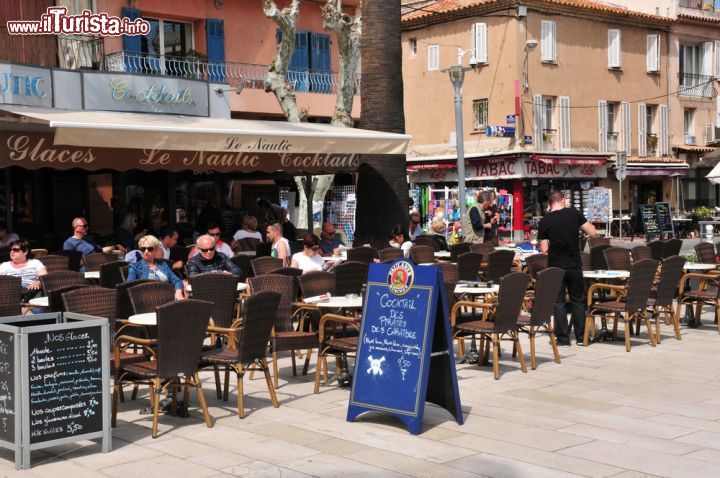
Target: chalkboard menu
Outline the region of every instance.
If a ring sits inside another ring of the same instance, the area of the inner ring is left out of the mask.
[[[655,236],[659,236],[661,232],[657,209],[654,204],[644,204],[639,206],[641,218],[646,237],[649,240]]]
[[[99,326],[32,333],[28,335],[28,348],[30,435],[30,442],[35,443],[103,431],[103,396],[101,334],[102,330]]]
[[[463,424],[444,291],[441,272],[435,266],[416,266],[410,261],[402,259],[390,264],[370,264],[352,389],[347,420],[352,421],[358,415],[366,411],[383,411],[397,416],[407,425],[411,433],[416,434],[421,430],[425,400],[441,405],[454,415],[459,424]]]
[[[661,233],[668,233],[674,237],[674,229],[673,225],[671,212],[669,204],[665,202],[659,202],[655,204],[657,210],[658,216],[658,223]]]
[[[8,332],[0,331],[0,440],[11,442],[15,441],[15,389],[14,385],[15,379],[13,375],[14,371],[14,352],[15,348],[14,339],[14,334]]]

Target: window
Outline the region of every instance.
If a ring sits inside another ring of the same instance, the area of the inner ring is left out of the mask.
[[[553,98],[549,97],[543,97],[543,130],[553,130]]]
[[[646,134],[653,134],[653,127],[655,115],[655,105],[646,105]]]
[[[713,42],[705,42],[693,45],[680,44],[679,55],[680,83],[680,94],[684,96],[693,96],[709,98],[713,96],[712,79],[712,72]]]
[[[429,45],[428,48],[428,63],[427,67],[428,71],[435,71],[439,69],[439,45]]]
[[[660,36],[657,34],[647,36],[646,68],[646,71],[650,73],[658,73],[660,70]]]
[[[618,29],[608,29],[608,68],[621,68],[621,31]]]
[[[478,100],[473,100],[473,126],[475,130],[484,130],[488,123],[488,99],[482,99]]]
[[[409,41],[409,48],[410,56],[414,58],[417,54],[417,39],[415,38],[410,38]]]
[[[188,76],[188,69],[184,63],[183,59],[192,48],[192,24],[158,19],[147,19],[150,25],[150,32],[146,35],[140,37],[140,51],[143,57],[141,72],[174,76]]]
[[[547,21],[543,20],[541,23],[541,61],[555,62],[557,61],[556,48],[556,23],[552,21]]]
[[[471,35],[471,43],[474,57],[478,63],[487,63],[487,23],[476,23],[472,26]]]
[[[607,133],[616,133],[616,127],[617,107],[617,103],[607,103]]]
[[[330,35],[298,30],[295,35],[296,45],[290,64],[288,72],[288,79],[293,86],[294,91],[301,92],[331,93],[332,89],[330,54]],[[276,29],[276,40],[279,45],[282,41],[282,30]]]
[[[684,135],[694,135],[694,127],[693,122],[695,109],[687,108],[684,111]]]

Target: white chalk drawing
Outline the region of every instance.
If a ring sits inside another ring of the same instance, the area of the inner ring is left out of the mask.
[[[386,360],[384,356],[379,359],[373,359],[373,357],[369,355],[368,360],[370,362],[370,366],[367,370],[368,374],[372,373],[374,375],[382,375],[383,373],[381,364]]]
[[[402,355],[398,360],[399,365],[401,374],[402,374],[402,379],[404,382],[408,368],[411,364],[411,362],[410,361],[406,359],[404,355]]]

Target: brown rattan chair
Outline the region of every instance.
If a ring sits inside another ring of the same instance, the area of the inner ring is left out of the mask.
[[[230,258],[231,263],[232,262],[242,270],[245,278],[249,277],[253,275],[253,271],[251,263],[252,258],[249,256],[240,254]]]
[[[683,304],[687,307],[695,306],[694,321],[694,326],[698,328],[701,324],[701,315],[703,305],[707,305],[713,308],[715,320],[718,324],[718,333],[720,333],[720,275],[714,274],[689,273],[682,276],[678,293],[678,298],[676,307],[675,320],[679,320],[681,307]],[[697,289],[689,290],[688,281],[692,279],[697,279],[699,282]]]
[[[336,276],[336,291],[337,295],[356,294],[360,295],[367,279],[369,264],[351,261],[346,261],[335,267],[334,272]]]
[[[665,243],[660,240],[655,240],[648,243],[648,247],[652,250],[652,258],[659,261],[664,258],[665,250]]]
[[[56,289],[52,289],[48,290],[47,294],[48,300],[48,310],[51,312],[65,312],[65,306],[62,299],[62,294],[79,289],[86,289],[90,286],[86,284],[75,284],[61,287]]]
[[[720,256],[720,242],[718,243],[715,244],[715,245],[717,252],[718,256]]]
[[[81,252],[74,250],[59,250],[52,253],[52,255],[59,255],[63,256],[68,257],[69,261],[68,266],[69,270],[76,271],[80,271],[83,255]]]
[[[93,253],[83,257],[83,264],[86,271],[99,271],[101,265],[106,264],[111,262],[115,262],[119,260],[117,255],[113,253]]]
[[[664,314],[666,323],[672,321],[676,338],[681,341],[681,335],[679,325],[679,317],[676,316],[673,310],[673,305],[682,276],[685,259],[677,255],[667,257],[662,261],[662,265],[659,280],[656,287],[651,292],[648,302],[648,307],[652,313],[655,324],[656,341],[659,345],[662,339],[659,324],[660,314]]]
[[[610,239],[609,237],[603,236],[593,236],[595,237],[590,237],[588,240],[589,246],[591,250],[595,247],[601,245],[605,245],[609,246],[611,244]]]
[[[597,246],[591,247],[590,251],[591,265],[591,270],[608,270],[608,265],[603,251],[613,246],[607,245],[599,245]]]
[[[318,337],[316,333],[294,329],[293,322],[292,305],[294,301],[293,288],[294,277],[275,274],[265,274],[247,279],[252,294],[264,291],[273,291],[281,294],[281,299],[276,313],[270,340],[270,351],[272,352],[274,385],[277,389],[279,385],[278,378],[278,352],[285,351],[291,351],[293,370],[293,376],[297,375],[295,360],[295,351],[308,349],[302,375],[307,373],[313,347],[317,347]]]
[[[487,256],[487,269],[482,273],[487,281],[499,282],[502,277],[511,272],[515,255],[515,252],[510,250],[496,250],[491,252]]]
[[[457,262],[459,256],[464,253],[471,252],[470,249],[471,244],[466,242],[463,242],[455,244],[449,246],[450,254],[450,262]]]
[[[678,238],[672,238],[665,241],[664,257],[667,258],[667,257],[680,255],[682,247],[683,241]]]
[[[12,276],[0,275],[0,317],[21,315],[22,311],[21,301],[22,303],[22,285],[21,278]]]
[[[616,335],[618,323],[620,319],[624,320],[625,326],[625,343],[626,351],[630,352],[630,323],[634,320],[644,320],[647,327],[652,347],[656,345],[654,334],[646,311],[651,289],[659,262],[653,259],[645,259],[633,264],[630,270],[630,276],[626,285],[621,285],[598,283],[591,285],[588,291],[588,308],[584,337],[584,346],[588,345],[591,331],[594,331],[594,322],[596,313],[606,317],[610,314],[614,319],[613,335]],[[618,299],[614,301],[605,301],[593,302],[593,294],[598,288],[618,292]]]
[[[435,264],[443,273],[443,283],[457,283],[459,279],[459,268],[458,264],[452,263],[446,261],[442,261]]]
[[[124,261],[117,260],[100,265],[99,269],[100,273],[100,281],[99,283],[101,287],[111,288],[115,288],[117,285],[126,281],[128,264]]]
[[[64,292],[61,297],[65,311],[107,318],[108,320],[108,328],[110,339],[110,343],[113,344],[116,332],[117,316],[117,294],[115,290],[96,286],[91,286]]]
[[[513,272],[504,276],[500,281],[500,289],[497,303],[482,303],[471,301],[457,301],[453,307],[450,320],[454,338],[461,340],[466,336],[474,336],[479,335],[481,339],[480,345],[481,355],[486,341],[492,342],[493,348],[493,364],[494,378],[499,380],[499,354],[500,340],[512,340],[517,351],[522,371],[527,372],[518,332],[518,320],[527,288],[531,276],[518,272]],[[483,310],[483,319],[464,323],[456,323],[456,317],[461,307]]]
[[[374,262],[374,260],[377,256],[378,252],[375,248],[362,246],[364,247],[357,247],[346,250],[347,256],[347,260],[352,261],[361,262],[369,264]]]
[[[334,273],[323,271],[310,271],[299,277],[299,284],[302,297],[314,297],[329,293],[332,295],[336,295],[336,277]],[[299,330],[318,330],[318,326],[321,314],[321,309],[314,304],[309,304],[302,302],[296,304],[295,313],[300,321]]]
[[[518,320],[519,331],[528,334],[530,342],[531,369],[536,369],[535,348],[535,337],[538,330],[543,330],[548,334],[556,363],[560,363],[560,357],[558,351],[551,319],[557,298],[563,283],[564,272],[561,268],[552,267],[543,269],[536,274],[536,284],[531,302],[532,306],[530,314],[521,314]]]
[[[334,314],[324,314],[321,319],[319,324],[318,355],[316,369],[314,393],[318,395],[322,376],[324,376],[324,383],[328,384],[328,373],[327,356],[335,356],[337,364],[341,361],[345,362],[348,356],[357,352],[359,321],[358,317],[351,317]],[[342,329],[350,329],[353,333],[339,335],[337,332]]]
[[[470,252],[477,252],[482,253],[486,256],[495,249],[495,245],[489,242],[485,242],[481,243],[475,243],[470,245]]]
[[[263,257],[259,257],[250,261],[254,276],[259,276],[270,272],[276,269],[282,268],[284,265],[282,259],[267,256]]]
[[[695,251],[699,261],[706,264],[717,264],[715,247],[712,243],[704,242],[700,242],[694,246]]]
[[[434,253],[434,248],[424,245],[415,245],[410,248],[409,258],[415,263],[418,264],[433,263],[435,262]]]
[[[75,271],[65,270],[40,276],[40,280],[44,294],[48,295],[49,291],[72,285],[84,285],[85,283],[84,274]]]
[[[637,262],[644,259],[652,259],[653,257],[651,248],[647,246],[641,245],[633,247],[630,251],[633,261],[633,262]]]
[[[427,246],[433,248],[434,253],[435,252],[440,250],[440,246],[438,242],[434,239],[432,235],[419,235],[412,241],[415,246]]]
[[[402,249],[398,248],[391,247],[387,247],[378,251],[378,256],[381,262],[391,262],[404,257]]]
[[[238,279],[235,275],[216,272],[209,272],[190,277],[189,282],[192,289],[192,298],[205,301],[212,304],[210,315],[215,326],[222,328],[231,328],[236,317],[235,310],[238,295],[237,291]]]
[[[233,347],[223,347],[207,349],[201,354],[201,365],[211,365],[217,373],[220,366],[225,366],[225,388],[222,399],[228,401],[229,370],[233,369],[237,375],[238,418],[244,418],[244,395],[243,380],[246,370],[261,370],[265,376],[273,407],[277,408],[279,405],[271,379],[267,362],[266,354],[273,324],[281,298],[280,294],[276,292],[265,291],[256,293],[245,301],[245,309],[242,322],[242,327],[236,328],[208,327],[208,331],[213,333],[224,334],[228,343]]]
[[[580,254],[581,258],[582,268],[583,271],[589,271],[593,270],[592,267],[592,261],[591,254],[586,252],[581,252]]]
[[[209,414],[198,373],[199,361],[207,330],[211,307],[209,303],[192,299],[165,304],[157,308],[157,339],[140,339],[125,335],[120,336],[115,346],[115,356],[120,354],[120,343],[128,342],[146,348],[156,359],[124,364],[118,368],[113,393],[112,420],[113,426],[116,422],[119,392],[124,381],[135,383],[147,383],[150,388],[150,397],[153,408],[153,421],[152,436],[156,439],[158,432],[158,419],[160,408],[160,397],[163,390],[167,390],[172,397],[171,411],[176,412],[176,395],[178,388],[184,389],[183,406],[187,407],[189,395],[189,387],[194,387],[197,391],[199,401],[207,428],[213,427],[212,418]]]
[[[133,315],[144,313],[154,312],[157,307],[174,301],[175,297],[175,289],[171,284],[157,281],[152,281],[144,283],[128,288],[128,292],[133,311]],[[208,308],[208,317],[211,312]]]
[[[544,253],[540,253],[527,256],[526,261],[527,271],[530,275],[533,281],[536,281],[538,273],[548,268],[548,255]]]
[[[618,247],[610,247],[603,250],[603,252],[607,265],[607,269],[614,270],[622,270],[629,271],[632,263],[629,249]]]
[[[116,285],[117,300],[116,298],[117,320],[126,321],[134,313],[128,290],[130,288],[140,284],[154,282],[150,279],[140,279],[121,283]]]
[[[251,251],[256,251],[257,246],[262,242],[260,239],[249,237],[247,237],[242,239],[238,242],[242,243],[242,250]]]
[[[41,261],[45,267],[48,273],[52,273],[62,271],[70,270],[69,265],[69,257],[53,254],[44,256]]]
[[[478,252],[467,252],[459,256],[457,262],[459,269],[459,280],[465,280],[474,281],[478,279],[478,274],[482,265],[483,259],[483,254]]]

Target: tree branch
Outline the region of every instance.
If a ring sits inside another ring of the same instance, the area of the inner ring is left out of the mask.
[[[278,53],[270,65],[265,84],[265,91],[274,93],[282,110],[289,122],[300,122],[302,118],[292,86],[288,80],[288,72],[290,63],[295,50],[295,44],[296,22],[300,12],[300,0],[293,0],[290,6],[280,10],[274,0],[263,0],[263,10],[266,17],[272,19],[278,26],[282,33],[282,40],[278,47]]]

